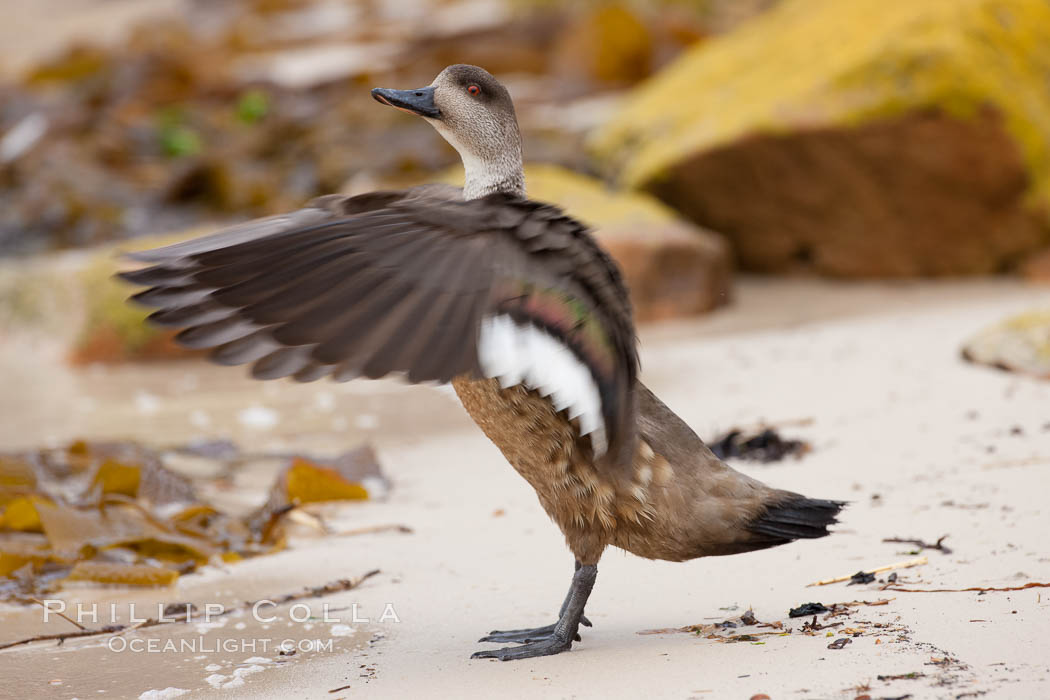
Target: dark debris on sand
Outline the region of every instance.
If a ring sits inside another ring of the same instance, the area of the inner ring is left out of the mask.
[[[789,614],[790,618],[804,617],[829,612],[831,609],[819,602],[809,602],[794,608],[790,609]]]
[[[875,581],[876,577],[874,573],[862,571],[857,571],[851,578],[847,586],[854,585],[858,585],[870,583]]]
[[[713,453],[721,459],[737,458],[768,463],[780,461],[790,456],[798,458],[812,450],[811,445],[807,441],[783,438],[775,428],[766,428],[756,432],[750,432],[734,428],[716,438],[708,445]]]

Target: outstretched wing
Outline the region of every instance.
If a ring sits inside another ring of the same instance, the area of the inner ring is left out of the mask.
[[[522,383],[548,397],[557,409],[578,420],[581,435],[589,435],[595,455],[621,464],[631,458],[635,427],[636,343],[627,293],[615,264],[597,245],[583,225],[553,207],[503,194],[467,201],[401,193],[376,193],[352,198],[326,198],[294,214],[255,221],[200,239],[128,256],[152,266],[119,275],[127,281],[151,287],[131,298],[158,310],[149,317],[154,323],[182,329],[176,341],[191,348],[212,348],[211,359],[222,364],[252,364],[252,375],[263,380],[286,376],[308,382],[330,374],[337,380],[403,373],[410,382],[447,381],[459,375],[498,378],[504,387]]]

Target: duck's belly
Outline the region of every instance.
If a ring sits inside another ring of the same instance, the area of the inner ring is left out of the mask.
[[[582,563],[595,563],[606,545],[613,541],[617,527],[625,519],[635,523],[644,517],[645,505],[637,484],[627,478],[620,484],[593,466],[586,441],[579,437],[577,428],[546,399],[520,385],[503,390],[496,380],[455,379],[452,383],[467,412],[513,466],[534,488],[544,509],[562,530],[571,549]]]
[[[520,386],[501,389],[497,380],[473,380],[456,378],[452,384],[467,412],[487,436],[501,451],[514,468],[536,489],[548,513],[555,517],[548,504],[555,505],[554,493],[559,491],[566,481],[573,462],[581,459],[576,430],[563,416],[555,412],[550,402]]]

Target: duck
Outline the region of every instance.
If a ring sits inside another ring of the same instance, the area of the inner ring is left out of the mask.
[[[200,238],[126,255],[141,265],[118,276],[144,289],[130,299],[151,308],[150,323],[179,330],[175,340],[188,348],[209,350],[209,359],[223,365],[250,365],[252,377],[265,380],[289,377],[299,382],[399,376],[411,383],[450,383],[468,414],[535,491],[544,510],[562,532],[575,563],[570,586],[554,622],[547,626],[493,631],[478,641],[506,645],[477,651],[471,658],[522,659],[568,652],[590,621],[584,613],[604,550],[612,546],[646,559],[680,561],[753,551],[827,535],[845,503],[774,488],[731,468],[712,453],[694,431],[641,382],[637,341],[629,292],[617,265],[584,224],[555,206],[527,198],[520,131],[510,93],[494,76],[477,65],[447,66],[428,86],[411,90],[374,88],[374,100],[427,121],[459,153],[465,176],[463,188],[432,184],[407,189],[319,197],[297,211],[247,222]]]

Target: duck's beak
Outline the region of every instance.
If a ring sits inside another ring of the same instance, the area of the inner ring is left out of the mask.
[[[412,114],[430,118],[439,118],[441,113],[434,103],[435,87],[429,86],[414,90],[398,90],[383,88],[374,88],[371,92],[373,98],[382,103]]]

